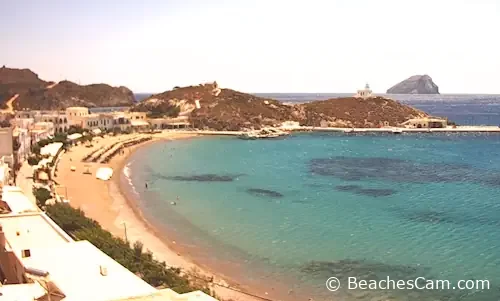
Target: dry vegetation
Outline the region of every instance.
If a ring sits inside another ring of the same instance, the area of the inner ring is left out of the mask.
[[[222,130],[239,130],[243,128],[259,128],[263,126],[276,125],[288,120],[301,122],[301,125],[316,126],[358,127],[376,127],[386,124],[395,126],[413,117],[426,116],[426,113],[405,105],[393,100],[380,97],[376,97],[368,99],[352,98],[341,98],[294,105],[286,105],[276,100],[263,98],[229,89],[222,89],[221,93],[216,96],[212,93],[213,85],[200,85],[180,88],[154,95],[135,106],[134,110],[155,112],[156,115],[165,115],[172,116],[173,108],[178,107],[181,114],[190,116],[191,121],[195,127]],[[201,108],[193,111],[196,99],[200,100]]]

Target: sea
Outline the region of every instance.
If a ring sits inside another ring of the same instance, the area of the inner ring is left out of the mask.
[[[415,133],[398,135],[374,134],[303,133],[276,140],[242,140],[230,137],[207,137],[155,143],[141,149],[132,155],[120,177],[135,196],[144,216],[171,240],[184,254],[203,266],[221,273],[267,300],[368,300],[372,301],[401,300],[500,301],[500,134]],[[482,95],[398,95],[398,100],[438,116],[444,116],[462,125],[500,125],[500,96]],[[266,94],[266,96],[293,103],[330,98],[334,95],[288,94]],[[371,286],[362,287],[363,281]]]

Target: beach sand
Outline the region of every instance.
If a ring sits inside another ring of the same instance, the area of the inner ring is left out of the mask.
[[[255,301],[264,299],[252,297],[246,294],[222,287],[228,285],[238,290],[243,289],[229,279],[224,279],[214,272],[193,262],[188,258],[184,257],[175,247],[175,243],[166,239],[164,235],[160,237],[153,227],[144,220],[134,201],[127,197],[120,188],[120,175],[129,155],[138,148],[150,143],[161,140],[168,140],[192,138],[198,135],[192,133],[172,132],[163,132],[153,135],[153,140],[125,149],[124,154],[117,154],[108,164],[94,163],[85,163],[81,161],[83,157],[97,148],[132,137],[132,135],[112,137],[107,137],[93,142],[94,147],[90,148],[83,145],[73,147],[62,156],[57,169],[56,180],[60,185],[57,189],[57,193],[70,201],[71,206],[82,209],[87,216],[99,222],[103,228],[120,237],[128,239],[132,243],[138,240],[142,242],[145,248],[150,250],[157,260],[164,261],[170,266],[179,267],[186,271],[195,271],[201,275],[213,278],[213,282],[220,284],[212,286],[218,296],[225,300]],[[96,180],[95,173],[99,167],[111,167],[115,171],[111,181]],[[265,292],[256,292],[257,295],[267,298],[273,298]],[[88,169],[93,174],[83,174]],[[71,171],[71,166],[77,167],[75,171]]]

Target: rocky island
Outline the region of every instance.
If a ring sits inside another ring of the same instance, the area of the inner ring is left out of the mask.
[[[24,109],[53,110],[63,109],[73,106],[98,107],[125,106],[130,106],[136,101],[132,91],[125,87],[114,87],[104,84],[79,85],[69,81],[62,81],[58,83],[45,81],[39,78],[37,74],[28,69],[20,69],[8,68],[4,66],[0,70],[0,109],[13,109],[17,110]]]
[[[313,101],[305,104],[287,105],[276,100],[261,97],[228,89],[221,89],[215,82],[196,86],[182,87],[176,87],[172,90],[151,96],[133,106],[131,110],[135,111],[150,112],[150,117],[168,117],[185,116],[189,118],[191,124],[198,128],[208,128],[218,130],[224,130],[259,129],[263,127],[277,125],[285,121],[295,121],[307,126],[326,127],[359,127],[366,128],[387,125],[395,126],[411,118],[426,117],[426,113],[390,99],[381,97],[359,98],[354,97],[330,99],[321,101]]]
[[[387,90],[387,94],[439,94],[439,89],[437,85],[433,81],[431,77],[427,75],[414,75],[399,83]]]

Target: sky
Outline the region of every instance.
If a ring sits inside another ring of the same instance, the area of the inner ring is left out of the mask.
[[[136,92],[161,92],[177,86],[193,85],[216,80],[221,87],[247,92],[300,92],[319,93],[354,92],[369,83],[374,92],[382,93],[395,84],[412,75],[428,74],[440,88],[441,93],[500,94],[500,0],[231,0],[14,0],[0,0],[0,65],[16,68],[30,68],[45,80],[58,81],[66,79],[80,84],[105,83],[115,86],[126,86]]]

